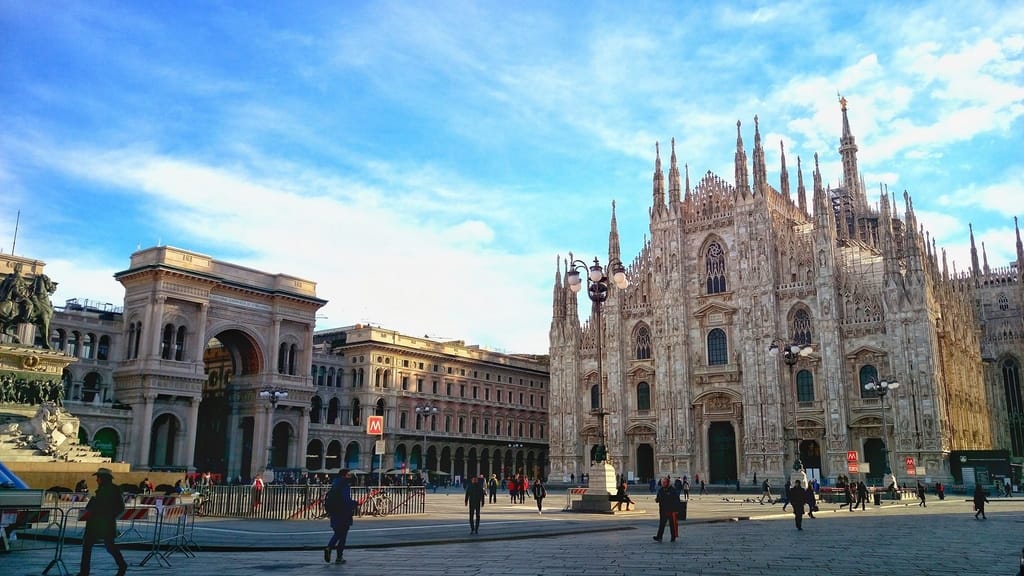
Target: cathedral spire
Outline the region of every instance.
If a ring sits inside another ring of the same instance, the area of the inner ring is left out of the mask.
[[[792,203],[792,199],[790,195],[790,185],[786,162],[784,147],[784,142],[780,140],[781,163],[780,172],[780,190],[783,196]]]
[[[982,249],[983,267],[982,269],[984,274],[987,275],[990,273],[990,268],[987,259],[987,255],[984,242],[982,242]]]
[[[1018,222],[1018,218],[1014,216],[1015,229],[1016,233],[1016,247],[1018,263],[1018,274],[1024,275],[1024,245],[1022,245],[1021,236]]]
[[[857,165],[857,159],[856,154],[858,149],[854,137],[850,128],[847,110],[847,100],[841,95],[839,101],[841,106],[842,120],[842,134],[839,151],[842,157],[844,182],[843,184],[849,194],[857,194],[859,190],[858,181],[858,177],[859,171]]]
[[[688,164],[684,164],[685,176],[685,200],[688,202],[691,196],[691,190],[690,181],[689,177]]]
[[[653,177],[653,199],[652,214],[657,212],[665,206],[664,183],[660,154],[660,145],[656,141],[656,156],[655,169]]]
[[[759,120],[756,114],[754,118],[755,126],[755,138],[753,154],[753,194],[757,195],[764,196],[767,189],[767,181],[765,161],[765,155],[761,140],[761,136],[759,130]]]
[[[616,204],[614,200],[612,202],[612,210],[609,237],[609,262],[620,259],[620,245],[619,234],[617,229],[616,208]]]
[[[808,215],[807,208],[807,201],[806,192],[803,179],[801,163],[801,159],[798,155],[798,169],[797,173],[798,183],[798,205],[801,211],[804,215]]]
[[[669,201],[671,206],[676,207],[680,201],[680,174],[678,169],[677,160],[675,149],[675,140],[673,136],[671,140],[671,154],[669,178]]]
[[[565,312],[565,288],[563,288],[561,273],[561,257],[559,254],[556,258],[556,269],[554,286],[553,291],[553,323],[557,323],[559,320],[564,318]]]
[[[735,165],[735,185],[740,197],[744,198],[750,194],[750,185],[747,166],[747,159],[741,134],[741,123],[738,119],[736,126],[737,126],[737,144],[734,163]]]
[[[972,223],[969,223],[970,249],[972,269],[972,274],[976,279],[980,275],[980,271],[978,253],[976,247]]]

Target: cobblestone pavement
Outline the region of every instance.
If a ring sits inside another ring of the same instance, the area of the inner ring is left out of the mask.
[[[644,511],[612,516],[563,513],[564,497],[548,497],[552,505],[541,516],[532,501],[513,506],[506,499],[484,508],[479,536],[469,535],[461,495],[431,496],[425,517],[358,520],[350,535],[347,565],[324,564],[320,548],[330,535],[325,522],[199,521],[194,539],[204,547],[195,558],[173,555],[169,569],[152,562],[140,568],[146,550],[126,551],[131,573],[158,576],[177,574],[230,576],[347,574],[486,575],[492,574],[587,575],[868,575],[1016,575],[1024,537],[1024,500],[993,499],[986,521],[974,520],[971,503],[960,498],[929,502],[929,506],[889,504],[851,513],[825,504],[815,519],[805,518],[803,531],[796,531],[792,517],[779,507],[708,496],[690,501],[688,520],[681,524],[681,539],[674,543],[652,541],[657,525],[655,506],[648,495],[634,496]],[[53,556],[53,550],[26,550],[0,556],[0,575],[41,574]],[[94,575],[112,574],[115,567],[101,547],[94,552]],[[80,547],[70,544],[63,557],[71,575],[76,572]]]

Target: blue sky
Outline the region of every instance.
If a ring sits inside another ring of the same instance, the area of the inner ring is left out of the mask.
[[[772,183],[778,188],[778,141],[784,140],[794,193],[796,155],[808,166],[819,152],[824,180],[836,183],[841,175],[837,151],[841,122],[836,93],[845,95],[870,198],[877,198],[879,184],[911,193],[918,216],[962,270],[969,262],[967,224],[972,222],[993,266],[1007,264],[1014,256],[1013,216],[1024,216],[1024,86],[1024,4],[1017,2],[737,2],[336,2],[212,3],[170,2],[0,2],[0,249],[10,252],[18,209],[22,215],[16,253],[43,260],[60,285],[55,304],[73,297],[120,303],[124,293],[111,274],[127,267],[132,251],[161,243],[198,251],[218,259],[314,280],[326,305],[318,329],[369,321],[412,334],[455,338],[505,351],[546,353],[556,255],[606,256],[611,201],[616,200],[624,261],[638,252],[648,225],[655,143],[675,138],[680,163],[688,164],[694,182],[709,169],[731,182],[736,120],[741,120],[749,156],[758,114]]]

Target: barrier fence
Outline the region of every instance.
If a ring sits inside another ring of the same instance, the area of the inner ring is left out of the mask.
[[[207,488],[195,498],[196,512],[204,516],[271,519],[315,519],[324,517],[323,501],[330,485],[266,485],[261,492],[248,486],[226,485],[215,485]],[[405,515],[425,513],[425,489],[421,486],[399,486],[363,487],[351,487],[352,498],[359,503],[356,512],[356,516],[383,515]]]

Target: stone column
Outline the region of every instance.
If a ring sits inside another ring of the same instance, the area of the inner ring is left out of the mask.
[[[209,309],[209,303],[201,303],[198,323],[195,330],[196,334],[196,342],[193,351],[192,361],[199,363],[203,363],[205,348],[207,343],[206,326]]]
[[[273,321],[273,325],[271,337],[269,344],[269,372],[274,373],[278,373],[278,365],[280,361],[280,337],[281,319],[275,315]],[[284,371],[287,374],[287,365]]]
[[[201,398],[190,398],[190,413],[187,428],[185,455],[181,462],[186,466],[188,471],[195,472],[194,457],[198,429],[199,409],[201,402]]]
[[[292,466],[297,468],[306,469],[306,456],[309,432],[309,409],[303,406],[300,410],[298,444],[295,457]]]
[[[150,324],[153,332],[150,341],[149,350],[144,352],[143,357],[156,358],[160,358],[160,344],[162,336],[162,324],[164,304],[166,300],[166,296],[157,296],[151,310]]]
[[[139,439],[139,444],[135,452],[137,456],[136,464],[141,468],[148,469],[149,465],[153,413],[156,396],[156,392],[146,392],[143,399],[143,409],[137,427],[137,432],[135,437]]]

